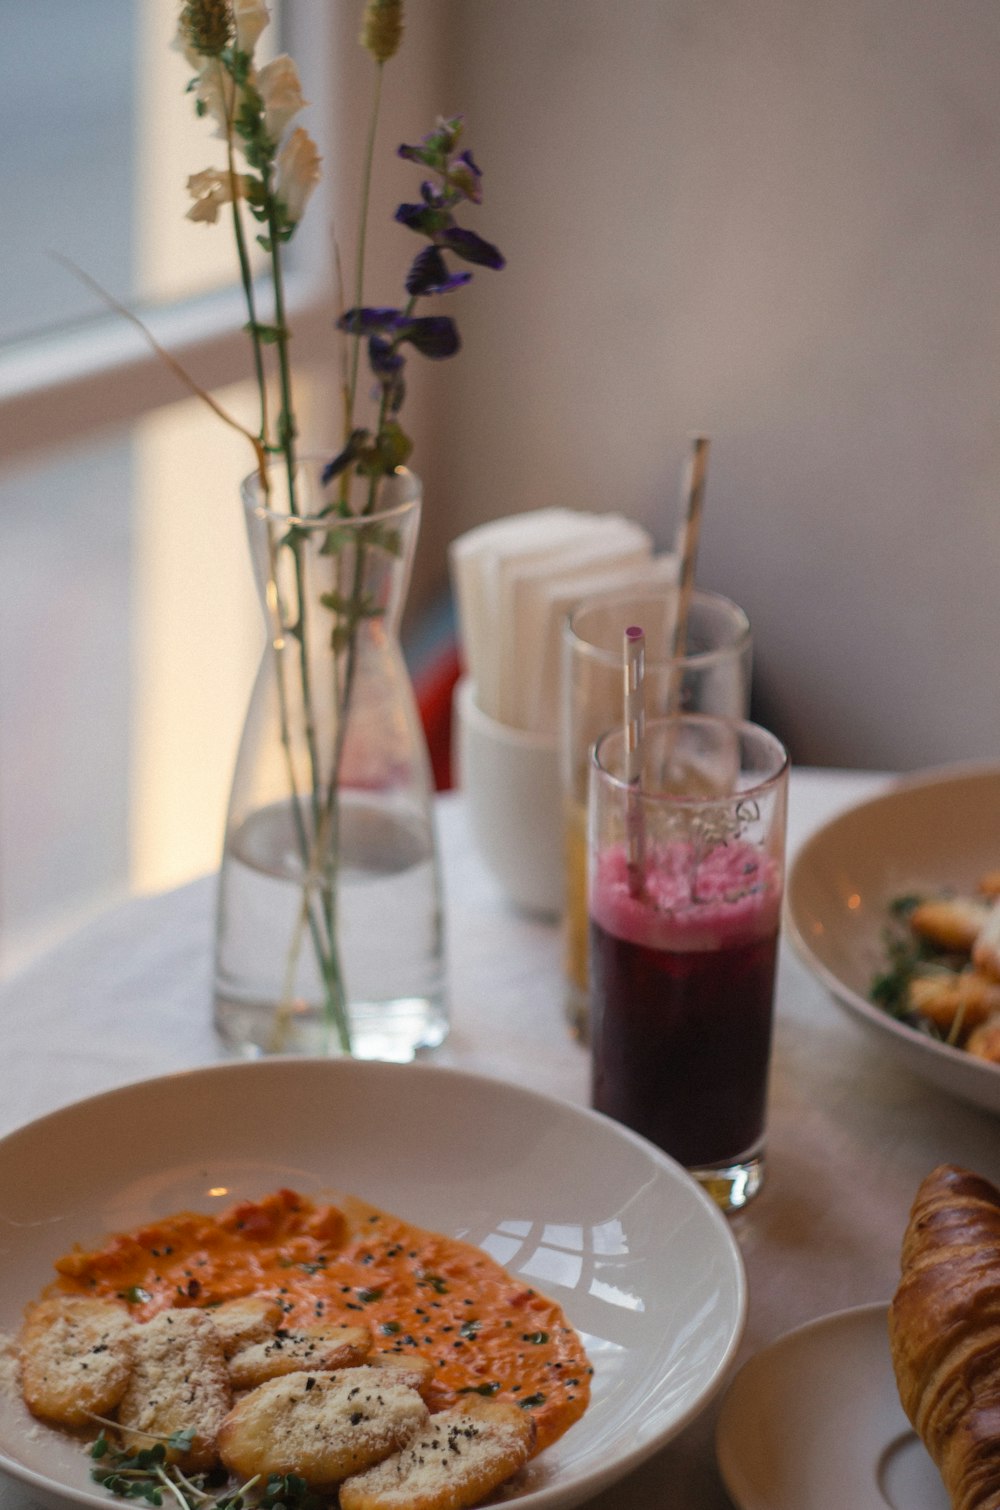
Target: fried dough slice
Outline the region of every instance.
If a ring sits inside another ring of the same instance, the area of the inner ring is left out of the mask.
[[[915,907],[909,917],[911,928],[944,950],[969,952],[989,912],[989,904],[984,901],[968,898],[929,900]]]
[[[277,1329],[268,1341],[257,1343],[235,1353],[229,1360],[230,1380],[236,1390],[253,1389],[271,1379],[301,1371],[329,1371],[364,1364],[372,1345],[371,1333],[366,1327],[328,1324],[324,1326]]]
[[[281,1306],[277,1300],[258,1296],[244,1296],[227,1301],[207,1312],[220,1336],[226,1358],[252,1345],[265,1342],[272,1337],[280,1325],[283,1314]]]
[[[137,1328],[132,1372],[117,1413],[123,1445],[130,1450],[151,1446],[153,1438],[164,1439],[178,1431],[193,1430],[195,1435],[186,1453],[168,1447],[168,1459],[193,1472],[210,1467],[217,1462],[216,1437],[233,1399],[221,1340],[210,1317],[199,1309],[167,1309]]]
[[[428,1420],[428,1409],[416,1391],[394,1379],[389,1371],[361,1366],[332,1373],[301,1371],[270,1380],[243,1397],[226,1417],[219,1434],[219,1451],[225,1466],[244,1479],[259,1475],[295,1473],[314,1488],[328,1487],[378,1462],[400,1448]]]
[[[529,1412],[504,1402],[477,1400],[431,1416],[425,1426],[401,1450],[369,1470],[347,1479],[340,1488],[340,1510],[460,1510],[477,1504],[527,1462],[535,1442],[535,1424]]]
[[[972,957],[975,967],[1000,983],[1000,898],[992,905],[972,947]]]
[[[435,1370],[433,1362],[421,1354],[408,1351],[404,1353],[385,1350],[371,1353],[367,1360],[368,1364],[386,1372],[423,1395],[433,1378]]]
[[[992,1063],[1000,1064],[1000,1014],[996,1014],[975,1029],[965,1045],[967,1052],[974,1056]]]
[[[94,1414],[107,1415],[119,1404],[127,1385],[132,1358],[135,1327],[125,1309],[111,1300],[65,1295],[39,1301],[29,1309],[19,1340],[21,1384],[24,1401],[34,1415],[71,1427],[83,1426]]]
[[[961,1031],[967,1032],[1000,1010],[1000,984],[975,970],[949,974],[945,973],[914,977],[908,986],[907,999],[910,1008],[932,1021],[939,1030],[949,1033],[958,1018]]]

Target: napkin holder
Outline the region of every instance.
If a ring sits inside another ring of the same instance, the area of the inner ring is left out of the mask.
[[[562,913],[564,892],[562,802],[557,734],[536,734],[501,723],[481,711],[477,703],[475,683],[465,677],[455,686],[455,761],[459,787],[466,802],[470,827],[478,853],[515,909],[538,918],[556,918]]]

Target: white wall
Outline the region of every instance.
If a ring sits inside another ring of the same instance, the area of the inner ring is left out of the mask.
[[[509,254],[504,273],[482,272],[455,303],[466,350],[434,384],[441,407],[437,491],[426,518],[423,553],[441,569],[444,540],[478,520],[550,503],[629,512],[670,542],[686,435],[703,428],[714,438],[699,577],[743,603],[756,629],[761,715],[788,739],[798,761],[906,768],[1000,752],[1000,5],[988,0],[443,0],[451,94],[439,108],[466,110],[469,140],[485,172],[486,200],[473,223]]]

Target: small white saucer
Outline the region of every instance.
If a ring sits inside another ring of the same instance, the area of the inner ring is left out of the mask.
[[[887,1341],[886,1304],[877,1304],[834,1313],[791,1332],[749,1360],[738,1373],[725,1397],[717,1428],[716,1445],[719,1468],[729,1494],[741,1510],[898,1510],[949,1510],[949,1500],[932,1461],[906,1419],[899,1404]]]

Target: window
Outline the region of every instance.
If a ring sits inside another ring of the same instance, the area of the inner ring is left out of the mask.
[[[9,147],[0,171],[5,201],[18,207],[1,232],[5,277],[0,288],[0,738],[0,966],[8,968],[93,909],[130,889],[171,884],[213,864],[220,846],[226,789],[261,633],[234,481],[251,463],[243,442],[186,393],[134,325],[113,312],[58,257],[69,257],[118,300],[139,311],[158,341],[231,405],[246,404],[249,367],[241,292],[234,286],[231,239],[224,230],[187,222],[185,179],[221,150],[184,95],[185,63],[170,47],[177,0],[51,0],[45,7],[6,6],[5,65],[0,111]],[[324,380],[310,370],[328,337],[332,299],[323,184],[290,250],[288,294],[305,394]],[[272,5],[280,42],[300,63],[311,108],[302,120],[321,142],[328,136],[325,82],[334,48],[327,5]]]

